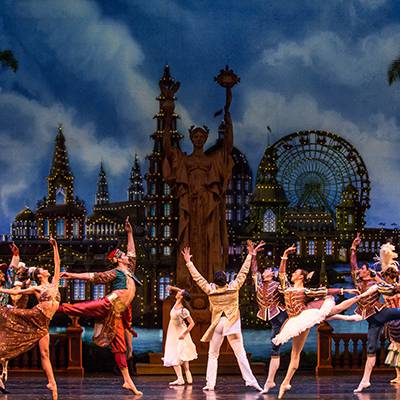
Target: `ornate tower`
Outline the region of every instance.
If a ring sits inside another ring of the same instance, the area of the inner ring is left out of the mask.
[[[48,205],[59,204],[67,204],[73,201],[74,190],[73,183],[74,178],[70,169],[69,162],[62,125],[58,125],[58,132],[56,137],[56,141],[52,164],[49,176],[48,177],[48,192],[47,203]]]
[[[97,189],[96,196],[95,205],[108,204],[109,202],[109,195],[107,179],[105,171],[103,166],[103,162],[101,162],[100,167],[99,176],[98,174]]]
[[[258,170],[256,181],[256,186],[251,203],[251,221],[250,225],[255,232],[262,236],[270,234],[283,234],[285,230],[284,223],[284,215],[287,209],[288,203],[283,189],[276,179],[278,170],[276,162],[277,157],[275,149],[269,146],[266,150]]]
[[[365,223],[364,218],[364,213],[359,209],[361,208],[358,199],[358,193],[355,187],[350,183],[344,188],[342,193],[341,200],[340,204],[336,208],[336,227],[338,231],[347,232],[355,232],[362,229]]]
[[[135,156],[134,163],[131,170],[130,179],[130,185],[128,189],[128,201],[142,201],[144,196],[143,181],[137,154]]]
[[[154,118],[157,124],[156,131],[150,136],[154,142],[152,154],[147,156],[148,164],[148,171],[145,176],[147,187],[147,192],[145,197],[146,207],[146,246],[151,258],[170,257],[172,262],[173,251],[175,251],[177,236],[177,205],[171,193],[169,185],[164,181],[162,171],[164,118],[163,107],[167,101],[176,101],[175,96],[168,100],[161,92],[157,99],[159,102],[159,111]],[[171,77],[168,65],[164,67],[164,73],[159,82],[160,88],[164,89],[177,85],[175,79]],[[182,136],[176,129],[176,122],[179,117],[176,113],[173,113],[171,122],[172,126],[172,133],[171,137],[173,146],[179,147]]]
[[[73,239],[82,240],[84,236],[84,229],[86,213],[84,202],[77,197],[74,198],[73,176],[70,167],[61,123],[58,128],[53,159],[49,175],[47,179],[48,183],[48,194],[42,201],[38,202],[38,207],[36,215],[39,239],[44,239],[52,235],[59,239]]]

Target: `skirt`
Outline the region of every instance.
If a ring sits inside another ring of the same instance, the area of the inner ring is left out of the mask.
[[[49,333],[49,329],[50,319],[44,315],[42,311],[36,306],[31,309],[21,309],[5,307],[0,307],[0,360],[10,360],[31,349],[45,336]]]
[[[280,345],[285,343],[309,329],[325,320],[335,306],[335,302],[333,296],[327,296],[319,308],[309,308],[303,311],[297,316],[288,318],[278,334],[271,341],[276,345]]]

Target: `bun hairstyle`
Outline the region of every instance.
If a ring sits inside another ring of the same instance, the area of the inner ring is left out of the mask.
[[[307,284],[309,284],[314,274],[314,271],[309,272],[303,269],[300,269],[300,272],[304,279],[304,283]]]

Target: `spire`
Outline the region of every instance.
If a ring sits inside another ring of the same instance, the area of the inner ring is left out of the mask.
[[[103,162],[101,162],[100,167],[97,184],[96,200],[95,203],[96,205],[107,204],[109,203],[109,195],[107,179],[105,171],[103,166]]]
[[[72,173],[70,169],[68,155],[65,143],[65,138],[63,132],[63,127],[60,123],[57,130],[58,132],[56,138],[56,142],[55,147],[52,164],[50,172],[50,175],[54,177],[59,176],[72,176]]]
[[[141,174],[140,165],[137,155],[136,153],[130,176],[130,185],[128,191],[128,201],[139,201],[143,200],[144,193],[143,184],[143,180]]]
[[[70,169],[68,155],[66,147],[62,124],[59,124],[58,126],[54,153],[50,173],[47,179],[48,181],[48,190],[47,205],[58,204],[69,204],[73,202],[74,191],[73,182],[74,178]]]

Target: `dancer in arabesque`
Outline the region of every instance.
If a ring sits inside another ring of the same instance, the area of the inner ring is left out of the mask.
[[[136,395],[142,395],[143,393],[137,389],[130,375],[126,357],[127,347],[125,339],[125,333],[127,326],[124,326],[124,320],[129,313],[128,308],[136,295],[136,283],[140,283],[134,274],[136,266],[136,254],[132,228],[128,217],[125,222],[125,229],[127,233],[128,242],[127,247],[127,255],[119,249],[113,250],[107,257],[115,267],[111,270],[103,272],[87,273],[76,273],[62,272],[61,277],[65,279],[80,279],[92,282],[96,284],[102,283],[111,285],[111,293],[101,299],[73,304],[63,304],[59,307],[59,311],[71,316],[81,317],[81,316],[94,318],[98,321],[95,326],[95,331],[93,339],[95,343],[101,347],[111,346],[111,350],[123,377],[123,388],[132,392]]]
[[[190,332],[193,328],[195,324],[189,310],[190,294],[186,289],[181,289],[174,286],[169,286],[169,292],[175,292],[175,303],[170,312],[170,320],[168,326],[165,345],[165,350],[163,358],[163,365],[166,367],[173,367],[177,377],[177,379],[168,384],[174,386],[184,385],[185,383],[182,372],[182,365],[184,369],[187,383],[192,385],[193,381],[189,366],[189,362],[197,358],[196,347],[191,338]]]
[[[354,294],[359,292],[355,289],[329,289],[322,287],[309,289],[305,286],[313,274],[301,269],[296,269],[291,276],[290,282],[286,272],[286,265],[289,254],[296,253],[296,248],[294,245],[285,250],[280,262],[279,277],[285,301],[286,310],[289,317],[278,334],[272,340],[275,345],[281,345],[293,338],[290,363],[285,377],[280,387],[278,398],[282,398],[287,390],[291,390],[291,380],[299,366],[300,356],[310,330],[313,326],[323,321],[328,317],[341,312],[347,309],[357,302],[361,298],[370,294],[359,295],[344,301],[336,306],[333,295],[347,293]],[[313,301],[317,298],[322,299],[319,301]]]
[[[216,271],[214,278],[214,282],[210,283],[199,273],[191,260],[190,248],[186,247],[182,252],[187,267],[193,279],[206,295],[207,293],[210,304],[211,318],[211,324],[201,339],[202,342],[209,342],[209,348],[206,377],[206,385],[203,390],[213,391],[216,385],[219,351],[225,337],[226,337],[235,355],[243,378],[247,386],[250,386],[262,392],[262,390],[251,370],[249,362],[244,348],[241,327],[239,305],[239,291],[244,283],[250,268],[251,258],[256,255],[258,251],[262,250],[262,244],[254,247],[252,242],[248,241],[247,246],[248,254],[242,266],[235,279],[228,283],[226,275],[224,271]]]
[[[60,261],[57,243],[52,237],[50,241],[54,251],[54,273],[52,281],[50,282],[50,273],[47,269],[41,268],[36,268],[33,273],[34,280],[38,282],[38,286],[32,286],[26,289],[14,288],[16,289],[0,289],[0,293],[4,293],[10,295],[22,295],[35,294],[39,303],[31,309],[19,309],[14,307],[0,306],[0,358],[1,362],[10,360],[27,351],[39,344],[42,366],[46,374],[48,381],[47,387],[52,393],[53,400],[58,399],[57,387],[50,359],[49,345],[50,341],[49,326],[51,320],[58,308],[60,300],[60,294],[58,289],[60,274]],[[4,383],[0,381],[2,391],[5,390]]]

